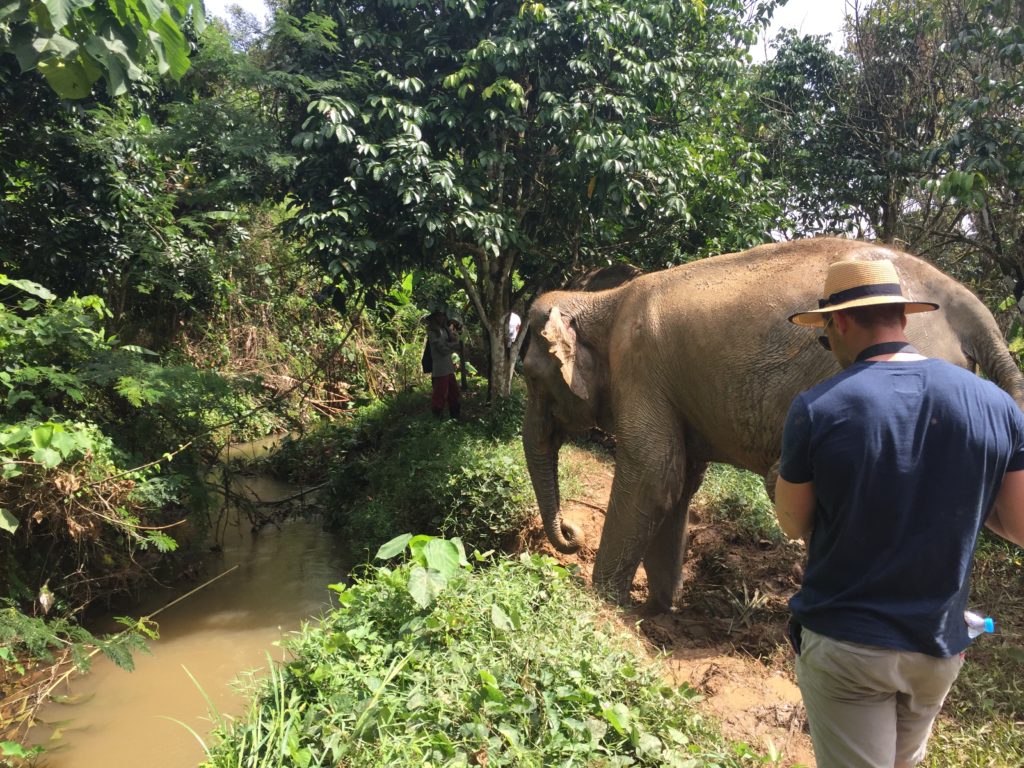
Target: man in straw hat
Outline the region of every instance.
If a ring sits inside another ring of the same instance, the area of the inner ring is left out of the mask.
[[[964,620],[974,548],[982,525],[1024,547],[1024,416],[1011,398],[996,386],[947,362],[923,357],[905,339],[906,314],[936,311],[936,303],[906,299],[891,261],[842,261],[830,265],[820,306],[789,317],[796,325],[819,329],[819,340],[845,370],[795,398],[785,425],[776,502],[778,521],[788,536],[808,541],[808,560],[801,589],[790,601],[793,617],[790,636],[797,651],[797,672],[819,768],[914,766],[923,759],[932,724],[962,664],[969,638]]]

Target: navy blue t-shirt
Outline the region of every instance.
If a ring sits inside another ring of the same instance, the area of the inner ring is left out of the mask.
[[[1005,473],[1024,469],[1024,416],[1011,397],[993,384],[942,360],[931,359],[905,362],[860,362],[800,395],[793,401],[785,425],[780,475],[790,483],[813,482],[817,503],[803,586],[789,603],[797,621],[814,631],[839,640],[947,657],[961,652],[969,643],[963,616],[969,592],[969,576],[978,534],[992,507]]]

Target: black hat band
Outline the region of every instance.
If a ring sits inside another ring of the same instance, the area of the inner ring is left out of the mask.
[[[856,299],[878,296],[897,296],[904,298],[899,284],[890,284],[880,284],[859,286],[834,293],[825,299],[819,299],[818,303],[819,309],[844,303]]]

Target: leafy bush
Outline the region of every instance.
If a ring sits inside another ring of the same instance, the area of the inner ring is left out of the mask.
[[[413,417],[404,430],[387,433],[387,437],[335,471],[330,478],[328,509],[348,539],[357,547],[372,548],[401,530],[418,529],[450,536],[459,536],[471,546],[486,549],[497,547],[523,527],[532,512],[532,497],[520,444],[494,440],[479,423],[437,422],[429,414]]]
[[[359,409],[347,420],[321,424],[307,435],[287,443],[271,461],[273,470],[294,482],[328,482],[324,506],[328,524],[341,531],[355,549],[371,550],[401,530],[420,530],[462,538],[470,546],[485,549],[501,547],[526,524],[533,511],[533,497],[518,436],[524,406],[521,388],[510,398],[492,406],[467,408],[464,414],[482,410],[481,416],[439,423],[428,412],[429,393],[420,390],[398,394]]]
[[[0,375],[0,473],[0,565],[10,596],[24,603],[35,599],[44,578],[49,580],[57,613],[65,607],[79,611],[98,595],[123,589],[144,571],[136,560],[138,551],[152,547],[164,553],[176,546],[162,525],[179,520],[190,487],[200,484],[200,448],[212,455],[215,449],[207,434],[219,419],[231,419],[234,392],[221,377],[186,366],[162,366],[142,349],[122,345],[102,328],[108,313],[104,302],[94,295],[60,300],[40,285],[0,275],[0,353],[5,363]]]
[[[473,570],[457,541],[405,536],[381,548],[381,557],[409,548],[410,560],[396,568],[374,568],[351,586],[334,585],[341,606],[289,643],[295,659],[272,672],[245,718],[220,726],[205,767],[250,765],[311,768],[315,766],[546,766],[550,765],[739,766],[747,748],[727,749],[693,708],[694,691],[665,687],[655,670],[623,639],[624,634],[599,618],[600,604],[575,584],[569,573],[550,559],[533,556],[499,559],[489,568]]]

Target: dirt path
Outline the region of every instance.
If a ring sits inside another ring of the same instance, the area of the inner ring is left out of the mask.
[[[654,651],[665,652],[666,677],[675,685],[687,683],[704,695],[703,709],[720,722],[726,737],[747,743],[764,754],[778,754],[778,767],[815,766],[805,715],[793,671],[792,656],[785,642],[786,602],[799,583],[802,550],[798,545],[751,541],[734,526],[717,522],[713,527],[702,522],[702,510],[694,507],[691,511],[684,593],[677,613],[648,617],[635,613],[640,628]],[[539,519],[524,536],[529,550],[549,553],[564,562],[578,565],[589,582],[611,486],[613,463],[567,445],[562,452],[578,468],[585,487],[578,497],[563,499],[563,516],[579,530],[586,545],[574,556],[558,554],[548,543]],[[646,578],[641,567],[632,593],[640,605],[646,597]]]

